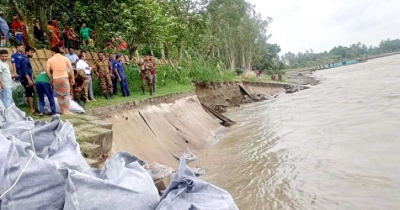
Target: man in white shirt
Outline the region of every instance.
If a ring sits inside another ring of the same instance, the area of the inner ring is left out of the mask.
[[[3,49],[1,50],[0,51],[0,87],[2,95],[2,101],[5,107],[7,108],[10,106],[12,98],[12,78],[10,70],[10,68],[7,62],[8,52],[8,51]]]
[[[92,69],[89,65],[86,60],[86,54],[81,54],[80,53],[78,62],[76,64],[76,68],[84,70],[88,80],[89,81],[87,85],[88,97],[89,100],[96,101],[93,94],[92,81],[93,81],[92,79],[91,72],[92,74]]]
[[[72,47],[68,48],[68,52],[69,51],[65,56],[69,59],[71,63],[73,68],[77,68],[77,66],[76,65],[79,59],[75,52],[74,48],[70,48]]]

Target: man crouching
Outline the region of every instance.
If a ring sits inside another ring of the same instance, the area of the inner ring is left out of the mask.
[[[86,105],[88,100],[87,83],[88,85],[89,81],[84,71],[85,70],[78,69],[74,69],[75,80],[75,84],[73,86],[73,98],[78,104],[84,108],[85,108]]]

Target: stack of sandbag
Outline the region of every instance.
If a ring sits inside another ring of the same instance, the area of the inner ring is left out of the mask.
[[[23,112],[12,106],[7,114],[7,120],[0,132],[0,210],[11,210],[22,209],[27,210],[46,209],[86,210],[97,209],[108,210],[127,209],[150,210],[158,209],[162,210],[173,209],[181,210],[190,209],[202,209],[206,210],[221,209],[237,209],[232,197],[225,191],[215,186],[198,179],[186,164],[186,159],[182,157],[179,168],[171,183],[161,197],[152,180],[161,177],[165,174],[152,174],[145,169],[143,161],[125,152],[118,152],[106,161],[103,169],[91,169],[81,154],[72,125],[68,122],[64,122],[56,115],[49,123],[41,122],[35,122],[30,118],[26,118]]]

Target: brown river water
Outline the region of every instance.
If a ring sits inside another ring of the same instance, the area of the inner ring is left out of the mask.
[[[315,72],[321,80],[321,84],[300,92],[280,96],[273,101],[254,103],[231,111],[226,115],[238,123],[232,129],[218,144],[198,154],[199,158],[194,164],[204,166],[207,172],[203,179],[223,188],[231,193],[240,209],[252,209],[256,210],[273,209],[400,209],[400,56],[390,56],[360,64]]]

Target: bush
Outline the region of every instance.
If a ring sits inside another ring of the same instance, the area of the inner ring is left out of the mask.
[[[177,66],[175,70],[171,65],[157,65],[157,87],[164,87],[178,85],[178,84],[185,85],[191,84],[192,81],[223,81],[232,80],[236,77],[236,73],[232,71],[220,70],[213,66],[209,64],[202,63],[197,61],[190,62],[182,62],[180,66]],[[131,92],[136,92],[141,91],[141,86],[142,84],[140,76],[140,70],[137,64],[131,64],[129,65],[125,65],[125,72]],[[93,88],[94,94],[98,96],[102,95],[100,84],[98,78],[94,77]],[[120,86],[118,83],[118,89],[120,93]]]

